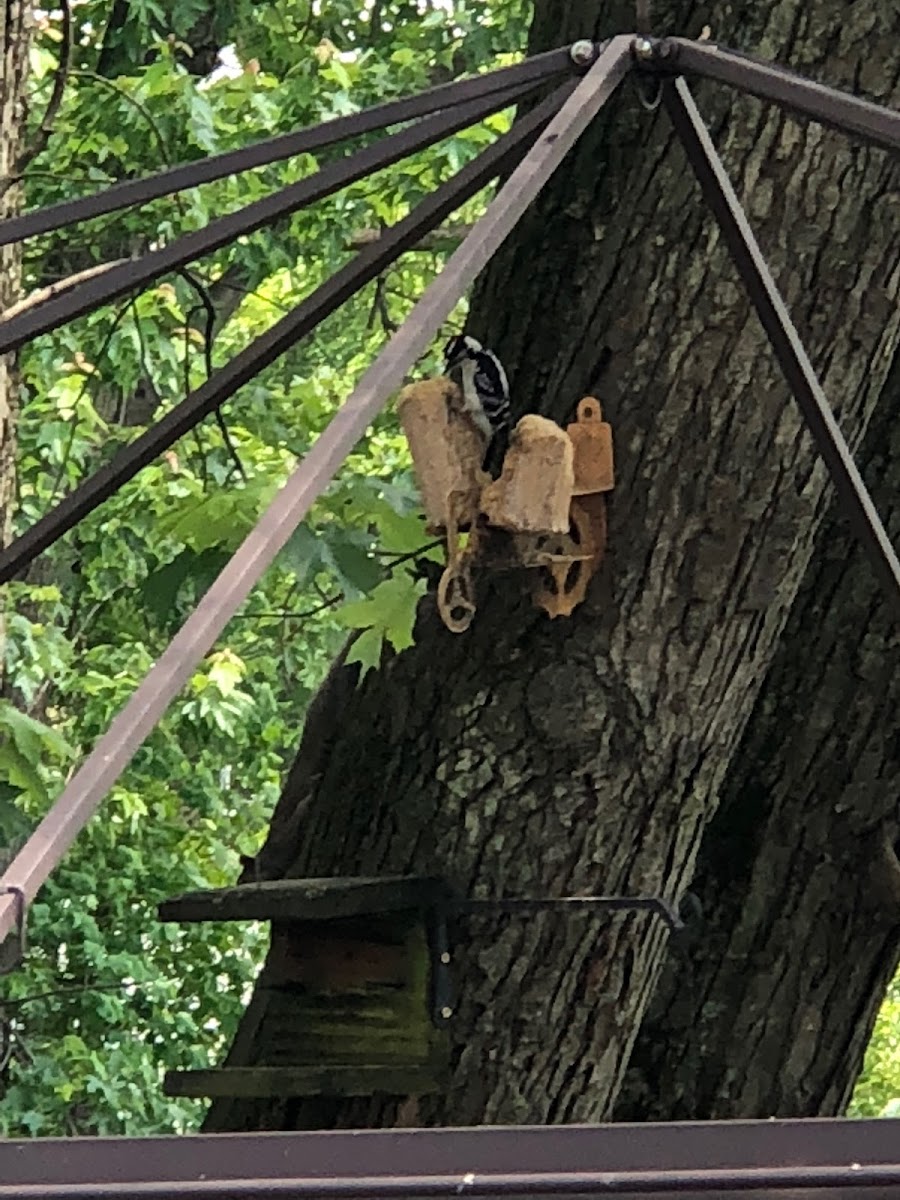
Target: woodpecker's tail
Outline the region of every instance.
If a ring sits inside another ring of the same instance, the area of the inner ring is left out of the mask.
[[[509,427],[504,425],[495,430],[487,446],[482,465],[482,469],[494,478],[499,477],[505,456],[509,446]]]

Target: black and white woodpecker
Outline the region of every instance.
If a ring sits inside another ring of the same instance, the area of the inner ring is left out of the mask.
[[[494,476],[498,474],[508,447],[511,424],[509,387],[505,371],[496,355],[471,336],[457,335],[450,339],[444,348],[445,372],[460,387],[466,408],[470,413],[476,425],[485,434],[487,445],[482,468]]]

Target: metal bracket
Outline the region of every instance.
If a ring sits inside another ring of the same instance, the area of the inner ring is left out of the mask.
[[[430,910],[428,922],[431,957],[431,997],[432,1019],[436,1026],[445,1026],[453,1016],[456,1008],[450,972],[451,957],[448,918],[452,916],[521,916],[544,912],[560,912],[568,914],[604,911],[611,912],[637,911],[650,913],[659,917],[674,935],[685,927],[676,908],[662,897],[577,896],[554,898],[516,898],[474,899],[449,896]]]
[[[0,895],[12,895],[15,908],[15,925],[9,936],[0,943],[0,975],[8,974],[17,968],[24,961],[27,945],[27,909],[25,891],[16,885],[1,885]]]

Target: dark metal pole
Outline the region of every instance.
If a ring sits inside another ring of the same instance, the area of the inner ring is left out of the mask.
[[[0,584],[8,582],[42,552],[261,371],[318,326],[327,317],[499,173],[514,164],[577,84],[572,80],[564,84],[458,174],[425,199],[405,218],[385,231],[375,244],[366,248],[298,304],[296,308],[258,338],[73,491],[0,553]]]
[[[467,1171],[463,1162],[455,1175],[382,1175],[364,1176],[207,1178],[159,1182],[115,1182],[0,1185],[0,1200],[87,1200],[120,1197],[136,1200],[203,1200],[208,1197],[248,1198],[271,1197],[315,1198],[319,1200],[369,1200],[432,1197],[511,1197],[522,1200],[529,1196],[640,1196],[644,1200],[686,1192],[723,1197],[751,1192],[769,1198],[785,1191],[792,1200],[810,1190],[827,1190],[841,1197],[855,1197],[859,1191],[877,1189],[881,1200],[894,1197],[900,1184],[900,1166],[859,1164],[821,1167],[764,1167],[654,1171],[548,1171],[544,1173],[500,1173]]]
[[[659,897],[591,896],[572,896],[557,898],[513,898],[503,897],[496,899],[452,898],[439,902],[439,907],[448,914],[491,916],[495,914],[510,915],[532,915],[543,912],[571,914],[611,911],[616,912],[638,911],[650,913],[660,917],[672,933],[682,930],[685,926],[673,904]]]
[[[0,322],[0,353],[10,351],[129,292],[139,290],[161,276],[174,271],[233,242],[237,239],[298,211],[379,170],[437,142],[529,93],[535,85],[527,84],[443,110],[323,167],[313,174],[281,190],[180,237],[168,245],[90,277],[52,298]]]
[[[452,309],[493,256],[598,111],[609,98],[631,67],[631,38],[620,36],[613,38],[497,194],[486,211],[415,306],[410,316],[362,377],[354,391],[292,475],[70,781],[0,881],[0,886],[18,887],[31,900],[228,623],[390,396],[402,385],[407,370],[427,348]],[[0,895],[0,941],[14,928],[16,907],[11,895]]]
[[[337,143],[454,106],[523,85],[533,86],[580,67],[572,59],[569,46],[541,54],[509,67],[431,88],[415,95],[405,97],[191,163],[176,166],[144,178],[117,183],[100,192],[32,211],[4,221],[0,227],[0,246],[22,240],[226,177]]]
[[[695,173],[789,385],[794,394],[832,478],[839,497],[885,589],[889,602],[896,606],[900,600],[900,563],[837,423],[785,305],[684,79],[665,84],[663,100]]]
[[[660,40],[644,39],[645,52],[638,46],[639,57],[665,71],[690,73],[723,82],[763,99],[774,103],[791,112],[809,117],[824,125],[890,150],[900,150],[900,112],[816,82],[788,69],[721,46],[672,37]]]
[[[339,1193],[358,1187],[374,1198],[386,1187],[396,1194],[416,1194],[419,1179],[463,1195],[483,1187],[504,1189],[534,1181],[552,1191],[558,1181],[565,1190],[589,1180],[587,1196],[649,1182],[678,1190],[699,1177],[714,1191],[760,1186],[764,1177],[777,1186],[831,1188],[846,1200],[858,1197],[856,1186],[884,1185],[883,1196],[900,1196],[900,1120],[810,1118],[540,1127],[533,1126],[426,1129],[196,1134],[179,1136],[0,1139],[0,1195],[22,1196],[29,1187],[57,1196],[56,1188],[85,1188],[114,1185],[127,1197],[133,1185],[180,1188],[202,1180],[242,1195],[241,1188],[293,1184],[297,1194],[316,1186]]]

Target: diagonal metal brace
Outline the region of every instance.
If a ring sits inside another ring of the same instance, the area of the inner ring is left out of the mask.
[[[665,39],[641,38],[635,49],[640,66],[652,68],[664,74],[690,74],[719,81],[774,104],[793,114],[808,117],[827,127],[894,152],[900,150],[900,112],[849,93],[807,78],[788,68],[724,46],[674,37]]]
[[[900,563],[852,456],[738,199],[683,77],[665,84],[663,102],[722,233],[725,242],[765,330],[787,382],[796,399],[834,483],[840,501],[868,555],[891,603],[900,604]]]
[[[436,86],[419,93],[406,96],[203,159],[168,168],[145,177],[122,181],[93,194],[27,212],[0,223],[0,246],[16,242],[204,184],[305,153],[309,153],[441,110],[448,109],[521,85],[537,84],[587,68],[597,55],[593,45],[589,56],[575,56],[569,46],[536,55],[512,66]]]
[[[319,170],[278,191],[215,220],[133,260],[118,264],[77,284],[42,303],[0,321],[0,353],[16,349],[27,342],[125,295],[146,287],[165,274],[171,273],[265,226],[270,225],[374,173],[436,143],[530,93],[534,85],[526,84],[439,111],[355,152],[328,163]]]

